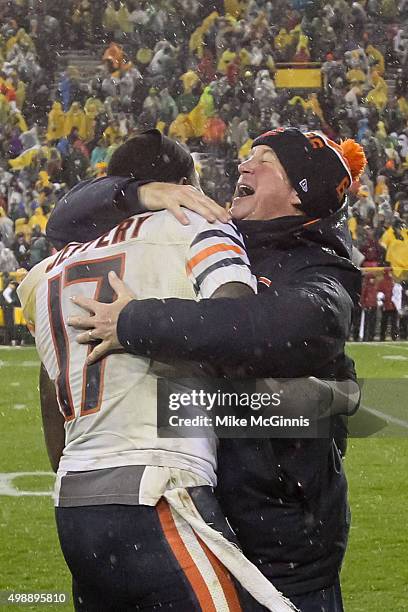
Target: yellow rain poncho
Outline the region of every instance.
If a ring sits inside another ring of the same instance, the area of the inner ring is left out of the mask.
[[[295,106],[298,104],[300,104],[305,110],[307,104],[305,100],[301,96],[297,95],[296,95],[289,100],[288,103],[291,106]]]
[[[69,136],[73,129],[76,128],[81,139],[86,139],[87,132],[86,131],[86,119],[85,114],[78,102],[73,102],[69,110],[66,114],[64,128],[65,136]]]
[[[19,110],[21,111],[23,107],[26,97],[26,86],[24,82],[20,80],[19,79],[18,84],[16,90],[16,104]]]
[[[121,3],[120,9],[116,12],[116,20],[119,27],[119,30],[127,34],[133,33],[134,27],[130,19],[130,14],[128,9],[125,4]]]
[[[65,114],[62,108],[62,104],[57,101],[53,103],[51,111],[49,113],[48,118],[47,141],[51,141],[58,140],[64,137],[65,133]]]
[[[282,52],[284,52],[285,49],[292,44],[292,37],[285,28],[282,28],[276,36],[274,40],[274,45],[276,50]]]
[[[195,108],[189,113],[188,118],[191,124],[195,139],[196,138],[200,138],[204,135],[206,120],[207,122],[207,117],[204,109],[201,104],[197,104]]]
[[[121,137],[119,125],[113,123],[107,127],[103,134],[103,136],[107,143],[111,146],[117,141],[117,139]],[[112,153],[113,155],[113,150]]]
[[[31,37],[23,28],[20,28],[15,36],[11,37],[6,43],[6,54],[17,44],[21,43],[26,44],[31,51],[35,51],[35,46]]]
[[[22,233],[23,234],[26,241],[29,242],[31,237],[31,228],[29,224],[30,223],[26,223],[25,218],[17,218],[15,222],[15,233],[16,235],[20,233]]]
[[[51,148],[47,145],[42,145],[40,148],[40,152],[39,154],[40,158],[45,159],[49,161],[51,158],[52,152],[58,151],[57,149],[53,148]]]
[[[214,98],[211,92],[211,86],[206,86],[199,100],[199,104],[203,109],[207,118],[213,116],[215,112]]]
[[[386,183],[386,178],[383,176],[379,175],[377,178],[377,182],[375,187],[374,194],[376,199],[384,195],[389,195],[389,191],[388,187]]]
[[[393,269],[393,273],[398,279],[408,278],[408,229],[402,229],[401,232],[402,240],[397,239],[392,228],[388,228],[380,240],[380,244],[386,248],[386,260],[389,261]]]
[[[218,63],[217,71],[225,75],[227,72],[228,66],[233,62],[237,55],[236,51],[231,51],[227,48],[222,54]]]
[[[325,121],[323,113],[316,93],[313,93],[308,96],[308,99],[306,103],[306,108],[312,110],[315,115],[323,122]]]
[[[91,116],[92,118],[96,118],[100,112],[101,113],[104,109],[104,106],[102,102],[102,101],[97,98],[93,97],[89,97],[91,98],[88,98],[84,106],[84,110],[86,114]]]
[[[189,70],[180,77],[180,79],[183,83],[184,93],[191,93],[194,88],[196,84],[200,82],[200,80],[198,76],[193,70]]]
[[[242,146],[239,151],[239,159],[241,162],[248,158],[250,154],[253,142],[253,139],[249,138]]]
[[[32,216],[29,220],[29,225],[31,229],[32,231],[36,225],[40,227],[42,233],[45,233],[46,226],[47,224],[47,217],[45,216],[41,207],[37,207],[35,210],[34,214]]]
[[[43,170],[39,172],[38,180],[37,181],[35,185],[35,187],[36,191],[40,191],[46,187],[52,188],[52,185],[49,178],[48,172]]]
[[[40,147],[41,146],[37,145],[23,152],[19,157],[8,161],[13,170],[21,170],[25,168],[30,166],[37,158],[40,152]]]
[[[202,59],[203,55],[204,47],[204,37],[206,33],[210,30],[215,21],[219,18],[219,13],[216,11],[214,11],[204,19],[202,23],[193,33],[190,38],[189,44],[189,48],[191,52],[196,54],[198,58]]]
[[[319,102],[316,93],[313,93],[309,95],[307,100],[306,100],[300,96],[295,96],[289,100],[288,104],[291,106],[295,106],[297,104],[301,104],[301,105],[305,111],[311,110],[313,113],[323,121],[324,121],[324,116]]]
[[[353,240],[356,241],[358,237],[357,234],[357,228],[358,226],[357,219],[353,216],[348,219],[348,227],[351,234]]]
[[[171,124],[169,128],[169,137],[178,140],[183,143],[186,143],[190,138],[194,138],[194,131],[190,120],[188,115],[184,113],[180,113],[176,118]]]
[[[240,19],[245,16],[248,6],[248,0],[224,0],[225,13],[230,15],[236,19]]]
[[[14,112],[13,116],[14,116],[15,121],[19,128],[22,133],[28,131],[28,127],[24,117],[21,112]]]
[[[349,83],[358,84],[360,85],[365,83],[366,81],[366,76],[364,72],[360,69],[355,68],[350,70],[346,73],[346,77]]]
[[[398,99],[398,107],[401,113],[405,119],[408,119],[408,101],[406,97],[402,96]]]
[[[139,49],[136,55],[136,61],[143,66],[144,66],[148,65],[151,61],[153,56],[153,53],[151,49],[145,47],[141,47],[143,48]]]
[[[385,128],[385,124],[383,121],[379,121],[378,123],[377,121],[377,129],[375,135],[378,140],[383,144],[385,144],[387,140],[388,136],[388,135]]]
[[[114,31],[117,26],[116,11],[113,2],[108,2],[108,3],[103,16],[103,24],[106,30],[110,32]]]
[[[166,128],[166,124],[164,121],[160,120],[158,120],[155,127],[158,130],[163,134],[164,134]]]
[[[0,125],[4,125],[8,123],[11,112],[10,106],[8,101],[5,96],[5,95],[0,93]]]
[[[265,65],[272,75],[274,75],[276,71],[276,65],[274,59],[272,55],[268,55],[267,58]]]
[[[300,32],[299,41],[297,45],[295,56],[301,52],[303,51],[305,56],[308,56],[309,60],[310,59],[309,40],[307,36]]]
[[[380,8],[380,14],[388,20],[396,20],[398,13],[398,4],[397,0],[382,0]]]
[[[101,101],[96,98],[89,98],[86,102],[84,107],[85,115],[85,126],[86,136],[85,140],[89,141],[93,139],[95,135],[95,122],[96,118],[103,109],[103,105]]]
[[[367,95],[367,103],[375,106],[378,111],[382,112],[385,108],[387,104],[388,98],[388,88],[387,84],[383,78],[375,71],[372,76],[374,87]]]
[[[252,65],[252,58],[251,53],[246,49],[244,48],[239,51],[240,63],[241,70],[242,70]]]
[[[375,64],[373,69],[377,71],[380,76],[384,75],[385,69],[385,62],[383,54],[375,47],[371,44],[366,47],[365,52],[368,59],[374,60]]]

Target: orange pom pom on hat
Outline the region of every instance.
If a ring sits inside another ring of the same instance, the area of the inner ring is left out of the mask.
[[[358,143],[351,139],[346,140],[339,145],[319,132],[310,132],[304,133],[295,128],[279,128],[263,134],[254,140],[252,147],[265,144],[274,150],[301,202],[301,208],[307,216],[313,218],[329,216],[341,208],[344,202],[347,191],[353,182],[360,177],[367,163],[363,148]]]

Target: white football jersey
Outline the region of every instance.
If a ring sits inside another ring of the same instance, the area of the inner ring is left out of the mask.
[[[157,437],[156,377],[149,359],[123,353],[112,354],[95,364],[87,367],[86,360],[89,348],[76,342],[77,331],[67,325],[67,317],[83,313],[69,298],[81,295],[108,303],[116,298],[108,280],[108,271],[113,270],[130,287],[139,299],[176,297],[189,299],[208,298],[222,285],[229,282],[243,282],[256,291],[256,281],[251,272],[242,237],[233,224],[210,224],[194,213],[188,212],[190,226],[182,226],[168,211],[133,216],[97,240],[84,244],[72,243],[34,268],[18,288],[27,321],[35,333],[37,350],[50,377],[56,384],[59,407],[66,420],[66,443],[58,472],[84,471],[130,465],[167,466],[191,471],[215,486],[216,451],[214,439],[169,439]]]

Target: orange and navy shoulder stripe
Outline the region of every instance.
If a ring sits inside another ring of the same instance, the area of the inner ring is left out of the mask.
[[[196,293],[199,294],[202,283],[206,279],[214,272],[228,266],[237,265],[250,269],[249,262],[242,236],[232,224],[224,224],[222,229],[208,229],[199,233],[192,242],[190,246],[189,258],[186,264],[186,272],[193,282]]]
[[[190,259],[187,263],[186,267],[188,272],[191,273],[196,266],[208,258],[212,255],[219,253],[228,252],[233,252],[239,254],[239,255],[244,253],[243,249],[238,246],[225,243],[218,243],[203,249],[196,255]]]

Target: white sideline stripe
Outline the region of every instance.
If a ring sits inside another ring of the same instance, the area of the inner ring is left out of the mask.
[[[372,341],[370,342],[348,342],[347,345],[355,347],[374,346],[381,346],[389,348],[395,348],[401,350],[408,350],[408,341],[392,342],[394,341]]]
[[[191,527],[169,506],[172,515],[179,534],[183,542],[192,558],[204,581],[207,586],[217,612],[229,612],[229,607],[223,589],[207,556],[199,543],[196,535]]]
[[[17,363],[9,362],[1,360],[0,361],[0,368],[6,367],[10,367],[14,368],[19,367],[34,367],[38,368],[40,365],[40,361],[24,361]]]
[[[36,471],[38,472],[24,472],[4,473],[0,473],[0,496],[22,497],[31,496],[47,496],[52,497],[53,493],[52,490],[46,491],[26,491],[15,488],[12,481],[16,478],[26,476],[53,476],[55,479],[55,474],[51,472]]]
[[[35,345],[30,345],[32,346],[0,346],[0,350],[11,351],[17,350],[18,351],[30,350],[34,349],[35,351]]]
[[[362,406],[363,409],[368,412],[378,417],[383,419],[389,423],[391,423],[407,429],[408,429],[408,421],[396,418],[376,409],[365,406]]]

